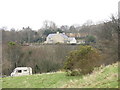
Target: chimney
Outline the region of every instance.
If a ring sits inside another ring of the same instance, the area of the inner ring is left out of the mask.
[[[56,33],[59,34],[59,32]]]

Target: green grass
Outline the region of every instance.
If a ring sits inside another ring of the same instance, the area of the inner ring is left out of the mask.
[[[20,88],[18,87],[23,88],[48,88],[46,87],[50,88],[54,88],[59,87],[63,85],[71,80],[78,79],[80,78],[80,76],[76,77],[71,76],[69,77],[64,74],[66,73],[56,73],[52,74],[40,74],[42,75],[38,74],[29,76],[13,77],[8,77],[3,79],[3,88],[11,88],[9,87],[16,88]]]
[[[115,64],[107,66],[108,67],[100,67],[99,69],[95,70],[94,71],[92,74],[83,76],[66,76],[64,72],[59,72],[51,74],[39,74],[27,76],[13,77],[9,77],[3,78],[3,84],[2,82],[3,88],[118,88],[118,63],[115,63]]]

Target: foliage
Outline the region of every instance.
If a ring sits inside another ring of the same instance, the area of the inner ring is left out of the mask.
[[[6,65],[3,67],[3,70],[5,70],[5,72],[11,72],[13,69],[19,65],[19,62],[21,58],[21,52],[22,54],[21,50],[21,46],[15,42],[11,42],[13,41],[9,42],[8,43],[8,44],[5,49],[3,47],[3,54],[4,52],[3,58],[4,56],[3,61],[3,66],[5,64],[7,64],[7,67],[5,67]],[[6,62],[4,59],[4,58],[8,60]],[[6,68],[6,70],[4,69]],[[4,75],[4,72],[3,73]],[[7,74],[8,73],[6,73],[6,74]]]
[[[68,57],[67,55],[67,60],[64,65],[64,69],[67,71],[65,72],[69,72],[70,70],[71,74],[69,75],[75,75],[73,73],[78,71],[77,76],[80,71],[80,74],[84,74],[91,73],[93,71],[94,67],[98,66],[100,64],[98,63],[100,59],[100,54],[98,50],[90,46],[82,46],[82,45],[77,49],[79,50],[75,50],[70,53]]]
[[[68,45],[59,45],[61,44],[53,45],[48,45],[32,46],[20,46],[20,45],[16,43],[17,44],[10,46],[8,45],[4,45],[3,52],[4,50],[3,54],[4,58],[3,56],[3,66],[5,66],[1,69],[3,69],[3,75],[10,75],[10,74],[16,66],[17,67],[31,67],[33,69],[33,73],[42,73],[56,71],[62,68],[63,67],[63,63],[65,59],[65,57],[67,54],[69,52],[75,49],[78,46]]]
[[[49,30],[48,29],[44,31],[45,32],[42,34],[47,36],[52,33],[55,33],[55,31]]]
[[[96,40],[94,36],[92,36],[88,35],[85,39],[85,42],[88,43],[88,44],[93,42],[94,44],[96,41]]]
[[[58,33],[56,32],[63,33],[63,31],[62,30],[58,28],[59,29],[54,30],[48,29],[45,30],[43,34],[44,35],[48,36],[49,34]]]
[[[16,43],[14,42],[8,42],[8,45],[11,46],[16,45]]]
[[[96,38],[97,36],[96,41],[97,42],[95,46],[96,47],[100,49],[101,49],[102,53],[107,56],[104,57],[103,63],[106,64],[110,64],[114,62],[118,61],[118,54],[120,50],[119,49],[119,45],[120,47],[119,42],[120,42],[119,39],[120,41],[119,37],[120,37],[118,33],[119,33],[118,22],[118,21],[117,17],[112,16],[110,21],[103,21],[105,22],[98,25],[97,26],[95,32],[96,30]]]
[[[59,27],[56,32],[63,33],[63,32]]]

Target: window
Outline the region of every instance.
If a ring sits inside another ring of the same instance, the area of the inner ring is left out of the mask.
[[[27,70],[24,70],[24,72],[27,72]]]
[[[22,73],[22,70],[17,70],[18,73]]]

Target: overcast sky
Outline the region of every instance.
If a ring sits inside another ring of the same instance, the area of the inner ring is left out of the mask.
[[[55,22],[58,26],[65,25],[70,25],[68,26],[75,24],[80,24],[80,25],[84,23],[88,20],[92,20],[95,23],[99,21],[109,20],[109,18],[111,15],[112,14],[117,14],[118,6],[118,1],[120,1],[120,0],[0,0],[0,28],[4,26],[7,26],[9,30],[11,28],[20,29],[23,27],[25,27],[30,26],[31,28],[36,30],[41,28],[43,23],[43,21],[48,20]]]

